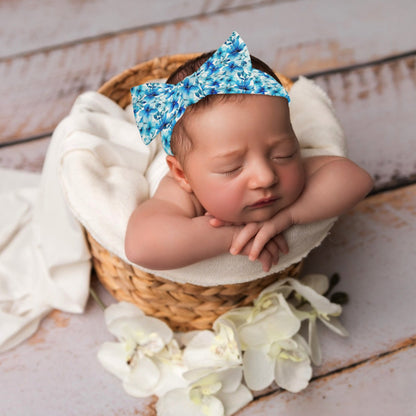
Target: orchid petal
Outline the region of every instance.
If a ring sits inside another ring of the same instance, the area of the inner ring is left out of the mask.
[[[177,340],[181,345],[186,346],[190,343],[193,338],[200,333],[200,330],[191,330],[193,331],[176,333],[174,335]]]
[[[236,329],[237,329],[242,325],[246,323],[250,316],[254,308],[250,307],[238,307],[240,308],[232,309],[221,316],[216,320],[228,320],[232,322]],[[215,321],[214,324],[215,326]]]
[[[237,342],[234,325],[228,320],[216,321],[215,327],[217,334],[210,331],[201,331],[190,340],[184,352],[183,357],[184,361],[190,369],[198,367],[227,367],[241,364],[241,357],[240,348]]]
[[[183,388],[187,387],[188,383],[184,378],[183,374],[187,367],[180,365],[175,365],[168,362],[159,362],[160,377],[159,381],[155,387],[153,393],[159,397],[163,396],[165,394],[169,391],[173,389],[179,388]]]
[[[329,287],[329,280],[327,276],[322,274],[307,274],[299,279],[299,280],[302,284],[307,286],[311,288],[319,294],[322,295],[326,293],[328,291]]]
[[[314,364],[318,366],[321,365],[322,361],[321,350],[319,340],[317,327],[316,322],[316,317],[314,316],[309,319],[308,330],[309,344],[311,351],[311,359]]]
[[[224,416],[224,407],[221,401],[216,397],[212,395],[208,396],[204,396],[202,402],[201,408],[204,415],[209,416]]]
[[[262,291],[258,297],[258,299],[262,298],[264,296],[269,293],[278,291],[283,293],[285,288],[287,289],[289,287],[285,284],[287,283],[287,278],[279,280],[278,281],[270,285],[264,289]],[[291,292],[294,289],[290,289]]]
[[[302,356],[307,356],[308,358],[311,354],[311,350],[309,345],[304,338],[304,337],[299,334],[295,334],[293,338],[296,344],[296,349],[302,351]]]
[[[291,284],[296,291],[298,293],[306,299],[319,313],[331,315],[339,315],[342,310],[341,306],[330,302],[326,297],[322,296],[316,292],[311,288],[302,284],[296,280],[291,278],[287,278],[290,280]]]
[[[168,392],[163,396],[159,399],[156,405],[157,415],[160,416],[207,416],[203,412],[200,406],[196,404],[190,400],[189,395],[187,389],[175,389]]]
[[[227,393],[228,392],[232,392],[236,391],[238,387],[241,383],[242,377],[243,376],[242,367],[238,366],[240,367],[235,367],[229,368],[218,373],[222,386],[222,391]]]
[[[284,358],[279,358],[276,360],[275,371],[275,379],[277,384],[281,387],[293,393],[296,393],[306,388],[312,375],[312,368],[309,359],[306,358],[301,361],[296,361]]]
[[[340,322],[338,318],[336,317],[330,316],[326,319],[322,318],[324,317],[319,316],[320,321],[326,326],[334,332],[341,336],[346,337],[350,334],[348,332],[345,328]]]
[[[138,357],[137,361],[134,366],[132,366],[130,372],[124,380],[123,386],[128,394],[137,397],[146,397],[152,394],[160,378],[160,371],[157,365],[149,358],[145,356],[142,357]]]
[[[120,318],[139,318],[145,315],[137,306],[130,303],[122,301],[122,302],[115,303],[109,306],[105,309],[104,314],[105,321],[107,326],[113,321]]]
[[[292,337],[300,329],[300,322],[289,309],[281,308],[274,313],[265,317],[259,321],[244,325],[240,328],[239,333],[241,341],[246,345],[252,347],[269,344],[278,340]]]
[[[131,341],[141,345],[147,342],[151,342],[153,338],[154,343],[153,348],[154,352],[160,351],[163,347],[166,344],[171,340],[173,333],[171,329],[163,322],[158,319],[150,317],[142,317],[140,318],[129,317],[125,318],[119,318],[112,321],[108,326],[109,331],[120,340],[125,341]]]
[[[224,415],[227,416],[233,415],[235,413],[240,409],[248,404],[253,398],[253,396],[249,389],[243,385],[240,385],[234,392],[230,393],[219,392],[217,395],[218,399],[220,399],[224,407]]]
[[[140,319],[140,324],[142,331],[148,334],[155,333],[163,340],[164,344],[167,344],[171,340],[173,336],[173,332],[168,325],[164,322],[156,318],[147,316]]]
[[[280,349],[291,350],[293,350],[297,348],[297,342],[292,338],[288,338],[290,339],[283,339],[278,341],[278,342]]]
[[[183,355],[183,359],[185,363],[190,369],[200,367],[211,367],[216,365],[218,359],[213,352],[211,347],[215,341],[215,334],[210,331],[201,331],[193,337],[187,346],[185,350]]]
[[[307,305],[302,305],[302,307],[298,309],[291,305],[291,308],[292,312],[301,322],[307,320],[311,318],[311,316],[316,316],[316,312],[311,308],[309,304]]]
[[[126,351],[123,345],[119,343],[113,342],[106,342],[99,347],[98,355],[98,359],[102,366],[108,371],[112,374],[122,380],[127,376],[130,370],[128,365],[126,362]]]
[[[134,339],[137,338],[137,334],[145,335],[141,329],[140,323],[141,317],[119,317],[121,318],[114,319],[108,323],[108,328],[109,332],[113,335],[119,340],[123,342],[130,342],[134,343]],[[132,335],[136,333],[136,336]]]
[[[243,366],[245,382],[251,390],[261,390],[269,386],[273,381],[274,377],[274,373],[273,369],[274,365],[274,360],[268,355],[266,351],[259,349],[248,349],[243,356]]]
[[[205,385],[210,383],[214,383],[218,381],[218,377],[215,371],[216,369],[212,367],[204,367],[192,369],[183,373],[184,378],[189,381],[193,384],[198,384],[202,385],[203,384]],[[204,380],[203,382],[200,380]]]

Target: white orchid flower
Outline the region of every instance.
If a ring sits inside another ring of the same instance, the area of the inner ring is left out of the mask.
[[[123,386],[128,393],[137,397],[145,397],[155,394],[160,398],[157,404],[157,416],[227,416],[234,413],[252,400],[251,390],[262,390],[274,382],[279,386],[293,393],[299,392],[307,386],[312,376],[311,359],[316,365],[322,361],[316,323],[318,319],[339,335],[347,336],[347,332],[337,319],[342,310],[341,306],[331,302],[324,296],[329,286],[328,278],[323,275],[306,275],[300,281],[292,278],[281,279],[262,291],[251,307],[243,307],[230,310],[215,321],[212,331],[206,330],[174,335],[170,328],[160,320],[145,316],[142,311],[133,305],[123,302],[111,306],[105,310],[105,320],[109,330],[120,342],[107,342],[100,347],[98,357],[104,367],[123,381]],[[299,333],[303,321],[308,321],[309,344]],[[243,374],[248,388],[242,382]]]
[[[110,372],[122,380],[126,392],[136,397],[144,397],[154,394],[160,395],[174,386],[187,385],[180,374],[185,370],[181,363],[181,353],[170,328],[163,322],[155,318],[145,316],[143,312],[134,305],[124,302],[111,305],[105,311],[105,321],[110,332],[117,338],[120,342],[106,342],[99,349],[98,358],[102,365]]]
[[[284,296],[280,293],[265,292],[258,300],[247,323],[240,326],[239,335],[244,349],[243,362],[244,376],[248,387],[253,390],[261,390],[267,387],[274,381],[281,387],[293,392],[299,391],[306,387],[311,377],[312,373],[309,356],[309,349],[301,336],[297,335],[300,328],[300,321],[292,311]]]
[[[323,295],[329,289],[329,281],[327,276],[320,274],[311,274],[304,276],[300,281],[289,282],[296,291],[297,295],[309,302],[302,305],[297,309],[293,309],[294,313],[301,321],[308,320],[308,341],[311,352],[311,356],[312,362],[316,365],[320,365],[322,361],[321,350],[318,333],[317,322],[319,320],[331,330],[341,336],[348,336],[347,330],[343,327],[338,318],[342,311],[342,306],[331,302]]]
[[[222,369],[241,365],[242,361],[241,352],[235,328],[232,322],[224,318],[220,317],[215,321],[213,326],[214,332],[208,330],[196,332],[187,344],[183,354],[183,360],[189,369],[200,368],[200,367]]]
[[[283,293],[288,300],[296,317],[301,321],[308,320],[308,340],[311,353],[312,362],[316,365],[320,365],[322,360],[316,322],[319,320],[330,329],[339,335],[348,337],[348,333],[337,318],[342,313],[342,306],[331,302],[323,294],[327,292],[329,285],[328,277],[322,274],[309,274],[304,276],[299,280],[288,278],[282,279],[269,286],[261,292],[260,297],[264,297],[273,293]]]
[[[185,376],[192,379],[198,377],[186,388],[175,389],[168,392],[160,398],[156,406],[158,416],[228,416],[233,414],[252,400],[252,394],[245,386],[241,384],[242,376],[242,371],[241,367],[235,367],[213,372],[209,369],[200,369],[188,372]]]

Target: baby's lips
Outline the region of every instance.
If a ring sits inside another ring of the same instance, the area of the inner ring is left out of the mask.
[[[278,197],[272,197],[268,198],[263,198],[248,206],[251,208],[257,208],[273,204],[273,203],[279,199]]]

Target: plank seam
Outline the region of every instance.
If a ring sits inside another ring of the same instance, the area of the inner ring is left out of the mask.
[[[416,335],[409,338],[403,343],[392,349],[388,351],[376,354],[344,367],[338,368],[327,373],[314,377],[313,376],[309,383],[313,383],[314,381],[323,379],[329,377],[348,371],[354,370],[367,364],[374,363],[386,357],[391,356],[400,352],[416,347]],[[259,401],[273,395],[277,395],[285,391],[279,388],[275,390],[269,391],[254,398],[253,402]]]
[[[49,132],[38,135],[29,137],[16,140],[8,141],[4,142],[0,142],[0,149],[5,147],[9,147],[26,143],[30,142],[47,138],[51,136],[53,132]]]
[[[228,13],[237,11],[247,10],[269,6],[278,3],[290,2],[292,0],[265,0],[258,3],[242,5],[229,8],[224,7],[214,11],[191,15],[161,22],[145,24],[146,25],[132,27],[113,32],[102,33],[94,36],[87,36],[76,40],[64,42],[57,44],[14,54],[7,55],[0,57],[0,63],[9,60],[19,58],[25,58],[29,56],[39,54],[51,52],[55,50],[71,47],[79,44],[88,43],[95,41],[108,39],[120,35],[130,34],[136,32],[173,24],[184,23],[199,18],[204,18],[217,15],[223,13]]]
[[[416,50],[412,50],[410,51],[394,55],[390,55],[380,58],[373,60],[335,68],[330,69],[326,70],[313,72],[304,74],[305,77],[314,79],[314,78],[348,72],[355,70],[372,66],[377,66],[404,59],[415,56],[416,54]],[[295,81],[298,77],[292,79]]]

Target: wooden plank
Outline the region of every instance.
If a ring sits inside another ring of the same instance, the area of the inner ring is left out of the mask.
[[[139,62],[161,55],[208,50],[217,47],[229,34],[232,29],[238,29],[250,46],[252,52],[289,76],[348,65],[413,48],[413,36],[408,35],[416,31],[411,17],[416,11],[416,3],[411,0],[401,0],[400,5],[395,5],[394,28],[400,27],[400,31],[392,33],[385,29],[392,25],[391,4],[368,0],[364,2],[343,2],[334,6],[332,0],[316,0],[310,2],[298,1],[294,2],[272,3],[266,6],[197,18],[186,21],[151,27],[117,35],[104,37],[77,44],[0,61],[1,92],[0,115],[0,141],[8,141],[50,133],[60,119],[67,114],[74,99],[82,91],[96,89],[106,80]],[[295,24],[303,14],[309,18],[300,27]],[[378,13],[372,18],[375,9]]]
[[[373,65],[315,77],[315,81],[327,92],[333,101],[336,112],[345,132],[349,149],[349,157],[370,172],[375,180],[375,190],[397,186],[401,184],[416,182],[416,149],[414,117],[416,98],[416,55],[388,61]]]
[[[106,340],[110,340],[103,318],[103,311],[93,302],[89,302],[85,315],[72,315],[54,311],[44,320],[39,331],[24,344],[17,348],[1,355],[0,360],[0,372],[1,386],[0,393],[1,413],[10,416],[20,416],[26,412],[29,402],[31,415],[89,416],[93,415],[109,416],[120,415],[139,415],[146,416],[155,415],[152,411],[154,402],[153,398],[145,399],[133,398],[125,393],[119,380],[103,370],[96,356],[99,345]]]
[[[263,3],[270,3],[270,0],[177,0],[173,2],[164,0],[154,0],[150,2],[146,0],[98,0],[80,1],[62,0],[58,2],[54,0],[15,0],[11,2],[0,2],[0,23],[2,38],[0,46],[0,57],[12,56],[68,43],[77,42],[81,39],[94,38],[99,36],[134,30],[151,25],[166,23],[179,19],[184,20],[197,16],[205,15],[247,7],[254,7]],[[289,0],[277,0],[280,2]]]
[[[309,67],[320,63],[326,67],[341,63],[346,64],[403,52],[414,48],[414,27],[412,18],[416,7],[412,0],[397,0],[394,4],[377,0],[351,1],[346,4],[340,3],[335,5],[331,0],[199,0],[191,2],[184,0],[173,2],[158,0],[152,2],[128,0],[59,1],[45,0],[38,2],[31,0],[20,0],[11,2],[2,2],[0,18],[3,42],[0,57],[19,54],[101,36],[112,36],[118,32],[129,32],[134,37],[143,30],[150,29],[149,48],[158,54],[210,49],[218,45],[232,29],[242,30],[252,46],[257,39],[257,55],[274,59],[273,65],[279,65],[280,61],[290,61],[289,65],[281,68],[288,72],[292,66],[296,74],[300,63]],[[274,51],[270,55],[270,46],[274,41],[282,47],[276,57]],[[173,32],[181,32],[171,38],[172,29],[164,30],[173,22]],[[300,46],[301,53],[292,48],[293,40]],[[262,33],[267,34],[268,43],[261,42]],[[175,41],[179,38],[186,40],[181,44]],[[159,28],[147,28],[154,25]]]
[[[416,342],[414,287],[415,249],[416,185],[371,197],[338,222],[325,244],[310,254],[305,271],[328,273],[339,272],[342,278],[339,289],[348,292],[351,302],[345,308],[341,319],[350,332],[349,339],[343,339],[320,327],[324,364],[314,372],[319,377],[309,388],[299,395],[273,395],[258,401],[240,413],[249,416],[280,413],[267,410],[286,406],[295,415],[302,413],[294,411],[311,403],[311,416],[317,415],[322,403],[333,406],[355,406],[354,398],[362,400],[370,390],[363,388],[366,374],[375,386],[368,397],[371,405],[375,403],[377,393],[381,391],[388,395],[388,406],[409,393],[414,384],[415,349],[408,349],[410,355],[391,362],[388,357],[402,357],[390,354],[378,365],[365,364],[348,371],[337,371],[376,358],[381,354],[404,350]],[[134,399],[125,394],[118,380],[104,371],[96,359],[97,349],[102,343],[112,339],[105,326],[102,312],[95,303],[90,302],[84,315],[70,315],[56,311],[45,320],[40,329],[31,339],[0,357],[0,402],[7,416],[20,416],[31,402],[31,414],[59,414],[63,416],[99,414],[105,416],[126,414],[153,415],[153,399]],[[93,284],[107,305],[113,301],[94,280]]]
[[[300,415],[316,416],[327,415],[348,416],[365,414],[383,416],[390,416],[396,414],[403,416],[414,416],[416,412],[416,397],[414,393],[414,386],[416,382],[416,345],[375,359],[353,368],[316,380],[304,391],[296,395],[286,392],[279,392],[263,398],[252,403],[238,413],[238,416],[252,416],[275,415],[295,416]]]
[[[341,281],[335,290],[346,292],[349,296],[349,303],[345,306],[342,321],[350,333],[350,337],[346,340],[336,336],[327,337],[323,346],[323,355],[326,359],[322,366],[316,370],[315,374],[326,374],[338,368],[343,368],[387,351],[393,351],[406,344],[416,342],[416,314],[414,274],[416,251],[414,243],[416,239],[416,184],[392,191],[381,193],[368,198],[360,203],[348,214],[340,218],[323,244],[309,254],[305,262],[304,273],[322,273],[330,276],[335,273],[340,273]]]
[[[0,148],[0,167],[12,169],[23,170],[33,172],[41,172],[46,154],[50,141],[50,136],[44,138],[28,142]]]

